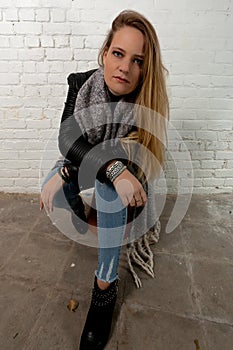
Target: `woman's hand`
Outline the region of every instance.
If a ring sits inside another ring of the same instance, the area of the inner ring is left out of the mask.
[[[41,193],[40,200],[40,210],[42,210],[44,206],[45,208],[48,212],[54,211],[53,210],[53,199],[55,195],[63,186],[65,182],[61,178],[57,172],[49,181],[45,184]]]
[[[113,184],[117,192],[120,197],[123,204],[126,208],[130,203],[130,206],[142,206],[146,204],[147,198],[146,194],[141,184],[137,179],[130,171],[126,169],[113,181]]]

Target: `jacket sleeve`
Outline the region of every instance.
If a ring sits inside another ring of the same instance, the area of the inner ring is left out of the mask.
[[[80,189],[94,186],[95,175],[97,172],[97,178],[102,182],[106,181],[105,169],[110,160],[116,159],[120,159],[125,162],[125,153],[119,143],[113,147],[108,147],[108,150],[100,153],[99,148],[94,149],[94,146],[87,141],[73,115],[75,107],[75,104],[79,88],[83,83],[94,71],[94,70],[88,72],[69,75],[68,80],[69,88],[63,112],[60,126],[58,142],[60,151],[65,158],[71,161],[72,165],[78,169],[85,156],[85,159],[82,168],[84,172],[82,170],[82,182],[80,185]]]

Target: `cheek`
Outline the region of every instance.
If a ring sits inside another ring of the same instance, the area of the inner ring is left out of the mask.
[[[136,85],[140,82],[141,78],[141,70],[139,67],[135,72],[134,77],[134,81]]]

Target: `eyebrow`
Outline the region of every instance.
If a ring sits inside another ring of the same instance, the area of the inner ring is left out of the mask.
[[[127,52],[123,49],[119,47],[112,47],[112,49],[116,49],[121,51],[125,53]],[[134,56],[142,58],[144,58],[144,55],[142,54],[134,54]]]

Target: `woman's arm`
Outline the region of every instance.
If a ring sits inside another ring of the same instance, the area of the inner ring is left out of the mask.
[[[68,166],[68,171],[71,170],[73,179],[78,177],[78,168],[85,156],[85,170],[87,175],[85,178],[85,183],[82,185],[88,188],[94,185],[93,169],[99,169],[97,177],[101,182],[106,181],[105,171],[110,159],[111,160],[122,158],[125,159],[125,153],[120,145],[117,147],[108,147],[107,153],[103,153],[98,150],[93,150],[94,146],[88,142],[82,133],[78,124],[73,115],[78,91],[82,85],[94,71],[94,70],[84,73],[71,74],[68,78],[69,89],[61,121],[58,142],[60,151],[65,158],[71,161],[72,165]],[[106,163],[106,157],[108,157],[108,161]]]

